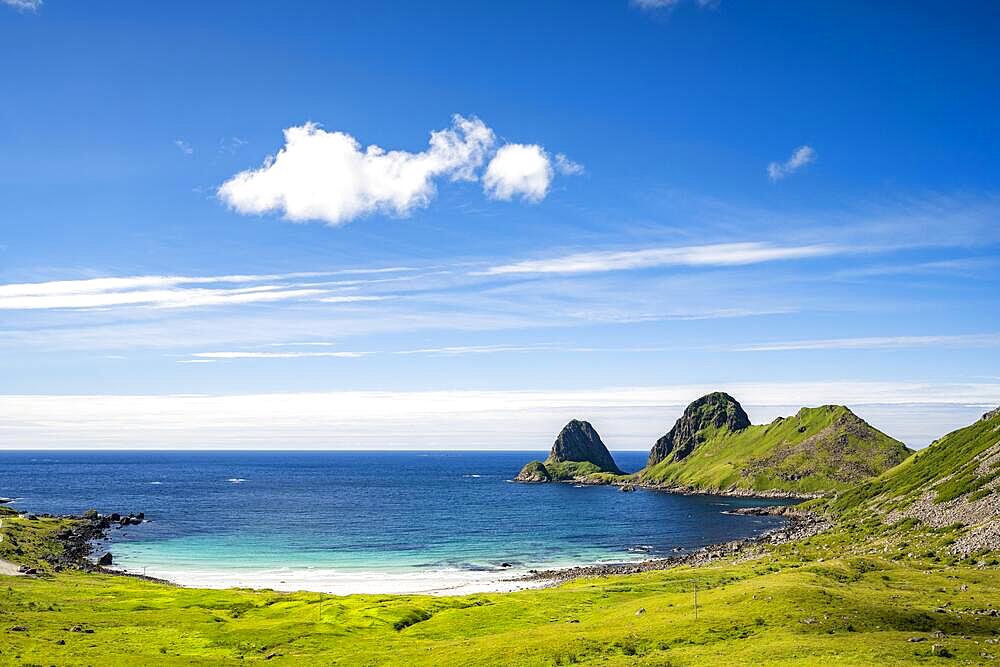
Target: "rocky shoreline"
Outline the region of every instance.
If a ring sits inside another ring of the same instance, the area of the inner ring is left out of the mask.
[[[709,495],[727,497],[797,500],[802,501],[819,498],[825,495],[821,493],[809,494],[795,493],[777,490],[758,491],[746,489],[733,488],[721,490],[716,490],[693,487],[654,484],[635,479],[627,478],[612,480],[607,480],[586,476],[563,480],[551,480],[519,479],[515,477],[512,481],[520,483],[528,483],[551,482],[587,486],[617,486],[624,491],[631,491],[642,489],[684,495]]]
[[[732,514],[783,516],[788,519],[789,523],[754,537],[707,546],[690,553],[632,563],[619,563],[601,564],[535,571],[511,581],[546,581],[550,585],[557,585],[574,579],[622,575],[662,570],[684,565],[699,566],[725,558],[736,558],[740,560],[747,560],[760,556],[770,546],[808,538],[830,528],[833,524],[820,515],[784,506],[733,509]]]
[[[138,525],[146,521],[145,516],[143,512],[124,514],[114,513],[106,515],[91,510],[81,515],[61,515],[24,513],[20,515],[30,520],[37,519],[58,519],[71,520],[74,525],[62,529],[55,533],[54,538],[63,546],[62,553],[46,555],[45,559],[55,572],[69,569],[120,576],[125,576],[165,584],[172,583],[165,580],[138,574],[129,573],[109,568],[113,563],[113,554],[106,552],[96,559],[93,558],[95,543],[108,539],[111,530]],[[21,565],[20,572],[29,575],[37,575],[41,573],[35,568]]]

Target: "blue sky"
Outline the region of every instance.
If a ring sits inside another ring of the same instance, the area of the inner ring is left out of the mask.
[[[645,448],[704,388],[731,388],[759,422],[804,404],[844,402],[891,433],[920,446],[1000,401],[999,228],[998,12],[992,3],[628,2],[554,3],[133,3],[3,0],[0,4],[0,217],[0,439],[5,446],[264,446],[277,440],[304,447],[434,446],[544,448],[563,420],[591,417],[614,448]]]

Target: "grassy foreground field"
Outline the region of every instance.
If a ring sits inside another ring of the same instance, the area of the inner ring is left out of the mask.
[[[849,524],[804,542],[782,545],[758,559],[618,577],[580,580],[547,590],[439,598],[423,596],[331,596],[307,593],[193,590],[109,575],[65,572],[39,577],[0,577],[0,662],[7,664],[235,664],[249,662],[328,664],[555,665],[587,662],[606,665],[829,664],[857,665],[936,662],[983,664],[999,653],[1000,574],[996,560],[957,559],[946,552],[954,529],[930,531],[908,524],[884,533],[874,520],[866,525]]]
[[[698,567],[687,566],[640,574],[575,580],[554,588],[513,593],[458,596],[348,596],[240,590],[213,591],[181,588],[132,578],[52,567],[64,547],[54,534],[74,527],[68,519],[18,517],[0,507],[0,558],[40,569],[39,577],[0,576],[0,664],[41,665],[236,664],[251,662],[321,665],[560,665],[582,663],[605,665],[781,665],[1000,664],[1000,563],[996,546],[1000,528],[997,495],[1000,490],[1000,413],[998,409],[971,426],[948,435],[889,471],[842,494],[810,501],[805,506],[830,520],[834,528],[806,539],[737,553]]]

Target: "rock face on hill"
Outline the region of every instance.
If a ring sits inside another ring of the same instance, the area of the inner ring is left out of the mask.
[[[515,479],[520,482],[541,482],[564,480],[596,473],[624,474],[619,468],[597,432],[589,422],[574,419],[563,428],[557,437],[545,462],[533,461],[524,466]]]
[[[548,460],[558,462],[570,461],[575,462],[590,462],[597,466],[601,471],[622,474],[607,448],[596,431],[589,422],[574,419],[567,424],[558,435],[551,450]]]
[[[679,491],[721,493],[741,495],[781,495],[808,497],[845,489],[854,484],[876,476],[898,464],[912,453],[900,442],[877,430],[844,406],[830,405],[802,409],[792,417],[779,418],[767,425],[751,425],[747,414],[733,397],[720,391],[698,399],[688,406],[670,431],[653,445],[647,467],[638,473],[640,483]]]
[[[725,428],[732,432],[743,430],[751,425],[750,420],[740,404],[731,396],[724,392],[713,392],[698,399],[690,404],[668,433],[656,441],[650,453],[647,465],[652,466],[665,460],[680,461],[689,455],[696,446],[717,430]]]

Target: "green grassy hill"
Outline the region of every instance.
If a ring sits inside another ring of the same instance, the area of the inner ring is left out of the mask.
[[[749,425],[734,430],[731,426],[732,403],[742,413],[736,401],[724,394],[712,394],[716,401],[730,405],[718,405],[708,413],[703,398],[692,404],[672,431],[654,447],[650,465],[637,474],[642,483],[700,491],[783,493],[806,495],[842,490],[860,481],[877,475],[903,461],[911,452],[900,442],[870,426],[847,408],[833,405],[802,409],[793,417],[780,418],[767,425]],[[665,439],[672,439],[657,457],[657,449]],[[750,423],[736,419],[737,424]]]
[[[976,423],[948,434],[894,468],[839,495],[830,505],[836,511],[849,514],[877,512],[884,515],[888,522],[918,521],[932,527],[961,526],[961,533],[952,545],[954,551],[965,554],[1000,548],[1000,408],[987,414]]]

